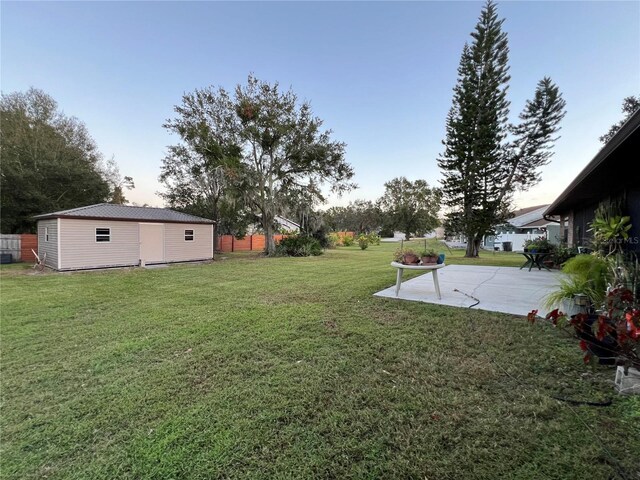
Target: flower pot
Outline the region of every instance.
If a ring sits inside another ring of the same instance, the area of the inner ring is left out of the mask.
[[[402,263],[406,265],[409,265],[418,264],[420,260],[418,256],[414,254],[404,254],[402,258]]]
[[[438,257],[436,256],[422,256],[421,258],[422,264],[436,264],[438,259]]]
[[[618,366],[617,369],[615,379],[615,384],[619,394],[640,394],[640,371],[633,367],[629,367],[626,375],[623,366]]]

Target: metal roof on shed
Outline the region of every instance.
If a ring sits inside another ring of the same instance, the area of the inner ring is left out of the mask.
[[[208,219],[187,214],[164,208],[142,207],[104,203],[92,205],[34,216],[34,218],[40,220],[54,218],[100,219],[109,219],[125,221],[157,222],[178,223],[193,223],[214,224],[215,221]]]

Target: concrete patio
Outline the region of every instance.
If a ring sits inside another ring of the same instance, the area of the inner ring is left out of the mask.
[[[442,298],[438,299],[435,291],[432,275],[428,273],[403,282],[398,296],[395,295],[395,285],[373,294],[377,296],[466,308],[472,306],[477,309],[520,315],[525,315],[532,310],[537,309],[540,315],[546,315],[544,300],[547,295],[556,289],[561,275],[560,271],[531,270],[508,267],[449,265],[437,271]],[[481,301],[475,306],[476,300],[472,296]]]

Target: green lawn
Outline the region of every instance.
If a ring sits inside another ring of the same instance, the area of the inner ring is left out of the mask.
[[[611,369],[584,367],[575,342],[544,326],[529,326],[522,317],[376,298],[371,294],[394,283],[396,271],[388,265],[396,245],[382,244],[361,252],[356,246],[334,250],[321,257],[266,259],[240,253],[210,264],[66,274],[32,274],[32,269],[10,266],[1,270],[2,357],[1,478],[97,479],[336,478],[494,479],[585,479],[639,478],[640,401],[614,395]],[[521,265],[521,254],[491,253],[471,262],[445,250],[448,263]],[[551,399],[553,395],[593,401],[614,397],[610,407],[573,406]]]

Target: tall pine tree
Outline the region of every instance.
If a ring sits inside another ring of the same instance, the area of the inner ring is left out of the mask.
[[[446,121],[446,138],[443,143],[446,148],[437,161],[443,173],[443,200],[448,209],[446,225],[448,231],[463,234],[467,240],[466,257],[477,257],[482,237],[496,225],[504,221],[511,207],[512,194],[517,190],[525,190],[540,181],[539,168],[548,163],[559,122],[564,115],[565,103],[557,87],[547,77],[539,82],[533,100],[529,100],[520,116],[520,124],[514,125],[508,124],[509,106],[507,95],[509,79],[508,55],[509,51],[507,35],[502,30],[503,19],[498,18],[496,5],[490,0],[484,6],[472,37],[471,44],[465,44],[458,69],[458,80],[454,89],[453,104]]]

